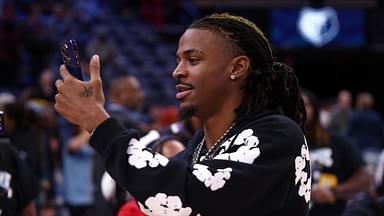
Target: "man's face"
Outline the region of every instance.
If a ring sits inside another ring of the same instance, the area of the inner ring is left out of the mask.
[[[122,99],[121,99],[124,103],[125,106],[132,110],[139,111],[141,108],[143,103],[144,95],[143,91],[138,80],[136,78],[130,77],[125,80],[125,82],[124,89],[122,89],[121,94]]]
[[[178,49],[176,53],[178,64],[172,74],[176,81],[176,98],[181,102],[180,105],[181,110],[186,109],[192,109],[196,112],[190,114],[195,114],[201,117],[208,116],[216,111],[222,106],[231,90],[228,84],[230,82],[231,62],[233,55],[222,36],[209,30],[199,29],[188,29],[180,39]]]

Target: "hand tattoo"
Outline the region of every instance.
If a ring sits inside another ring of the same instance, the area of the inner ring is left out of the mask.
[[[93,95],[93,88],[89,86],[84,86],[84,91],[79,93],[79,96],[82,97],[89,97]]]

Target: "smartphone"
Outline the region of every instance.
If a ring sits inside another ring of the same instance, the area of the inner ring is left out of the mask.
[[[67,42],[65,42],[61,48],[61,52],[63,61],[68,71],[75,77],[80,80],[84,80],[84,76],[83,76],[80,64],[78,47],[77,44],[76,40],[72,39],[71,39]]]

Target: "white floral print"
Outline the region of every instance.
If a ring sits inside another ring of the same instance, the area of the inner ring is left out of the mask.
[[[258,146],[260,142],[259,141],[258,137],[254,136],[253,133],[254,133],[252,129],[246,129],[239,134],[235,140],[233,144],[233,146],[239,146],[239,148],[235,151],[237,152],[227,153],[223,153],[228,150],[230,144],[234,137],[232,137],[225,142],[222,146],[223,147],[219,154],[214,157],[214,159],[221,159],[253,164],[255,159],[259,157],[260,153],[260,150]]]
[[[128,159],[128,163],[138,169],[141,169],[148,166],[152,168],[154,168],[160,165],[164,167],[165,166],[166,166],[168,162],[167,158],[157,153],[153,153],[145,149],[146,145],[140,142],[136,139],[131,139],[126,152],[129,156]]]
[[[300,181],[300,184],[298,192],[299,196],[304,197],[305,201],[308,202],[310,201],[311,185],[311,178],[308,173],[304,170],[307,165],[307,162],[309,165],[309,153],[306,141],[304,136],[304,143],[301,148],[301,155],[296,157],[295,160],[295,176],[296,176],[295,180],[295,184],[298,184]]]
[[[209,172],[208,166],[200,164],[197,164],[193,166],[193,170],[194,169],[192,173],[199,181],[203,182],[206,187],[212,189],[210,190],[215,191],[221,188],[225,185],[226,181],[230,179],[231,175],[232,168],[219,169],[218,168],[214,174],[212,174],[210,170]]]
[[[193,210],[189,207],[183,207],[182,201],[181,201],[180,197],[176,196],[168,196],[164,193],[158,193],[153,197],[149,197],[145,202],[145,206],[139,202],[138,203],[139,206],[141,210],[142,211],[146,214],[150,216],[187,216],[191,215],[192,211]]]

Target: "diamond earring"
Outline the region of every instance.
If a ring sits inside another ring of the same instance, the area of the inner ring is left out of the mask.
[[[231,74],[230,77],[231,80],[235,80],[236,78],[237,77],[233,74]]]

